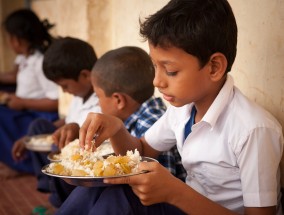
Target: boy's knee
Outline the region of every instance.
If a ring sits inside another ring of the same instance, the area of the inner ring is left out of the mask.
[[[36,119],[30,123],[28,130],[28,134],[29,136],[43,134],[47,133],[47,128],[50,127],[51,127],[52,122],[51,122],[47,120],[42,118],[37,118],[39,119]]]

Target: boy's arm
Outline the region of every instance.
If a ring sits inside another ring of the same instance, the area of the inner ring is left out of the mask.
[[[85,121],[80,130],[80,136],[79,134],[80,141],[80,145],[84,148],[86,144],[88,149],[98,147],[103,141],[109,138],[111,140],[112,146],[116,154],[120,154],[122,155],[126,154],[127,150],[133,150],[137,149],[141,155],[152,157],[156,158],[159,153],[153,149],[148,145],[144,139],[139,139],[132,136],[126,129],[123,122],[119,118],[109,115],[94,113],[89,113]],[[95,140],[92,144],[92,142],[95,136]],[[94,143],[95,147],[91,145]]]
[[[27,110],[46,111],[57,111],[58,107],[58,100],[56,99],[54,100],[46,98],[40,99],[23,99],[11,94],[9,96],[7,105],[12,109],[18,110],[29,109]]]
[[[56,130],[53,134],[53,138],[55,145],[57,145],[59,149],[61,149],[72,141],[78,138],[79,136],[79,130],[80,128],[78,124],[76,123],[69,123],[62,126]]]
[[[15,65],[13,69],[11,71],[7,72],[0,73],[0,83],[9,84],[14,84],[16,83],[16,79],[18,70],[18,65]]]
[[[146,206],[158,203],[168,203],[182,210],[187,214],[196,215],[208,215],[206,214],[215,215],[235,215],[237,214],[208,199],[174,176],[165,168],[157,162],[141,162],[139,165],[139,171],[148,170],[148,173],[133,176],[117,178],[112,178],[104,179],[104,183],[117,184],[129,184],[134,192],[139,198],[142,204]],[[276,206],[271,207],[245,208],[245,215],[276,215]]]
[[[238,214],[233,212],[210,200],[193,189],[187,185],[179,183],[176,188],[171,190],[174,196],[169,203],[174,205],[189,214],[204,215],[204,214],[217,215],[221,214],[225,215],[229,215]],[[271,207],[262,207],[248,208],[250,207],[245,208],[244,215],[276,215],[276,206]]]
[[[61,126],[65,125],[65,118],[61,119],[59,119],[53,122],[53,123],[56,128],[63,127]]]

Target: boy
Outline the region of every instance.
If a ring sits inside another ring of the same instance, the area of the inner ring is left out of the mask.
[[[43,68],[45,76],[60,86],[64,91],[74,95],[69,108],[69,111],[66,118],[53,124],[43,119],[38,119],[33,122],[29,129],[29,136],[41,134],[53,133],[53,138],[55,143],[58,147],[60,149],[73,140],[79,137],[79,127],[81,126],[89,112],[100,112],[100,109],[97,96],[93,91],[90,76],[92,68],[97,59],[96,54],[92,46],[84,41],[75,38],[68,37],[59,39],[52,44],[45,54],[43,62]],[[59,207],[69,193],[74,188],[64,183],[62,180],[53,180],[52,187],[49,186],[50,184],[48,176],[41,173],[41,168],[50,162],[47,159],[47,153],[33,152],[32,153],[33,162],[36,175],[38,179],[38,191],[48,192],[52,191],[51,201],[54,206]],[[13,158],[18,161],[24,158],[24,145],[22,139],[17,141],[13,149]]]
[[[129,133],[135,137],[140,138],[162,115],[165,112],[166,108],[161,98],[153,98],[154,88],[152,81],[154,77],[154,69],[151,61],[147,53],[139,47],[123,47],[108,52],[99,59],[92,70],[92,82],[93,88],[99,99],[99,103],[103,113],[115,116],[121,119]],[[183,168],[180,164],[180,155],[174,148],[161,154],[158,159],[161,164],[167,168],[174,175],[184,181],[185,179],[185,173]],[[89,113],[89,115],[93,115],[95,113]]]
[[[154,89],[153,83],[154,73],[154,67],[147,53],[140,48],[129,46],[115,49],[104,54],[96,63],[92,71],[92,80],[93,88],[99,98],[99,102],[103,113],[117,117],[122,121],[127,131],[132,135],[138,138],[141,137],[152,124],[158,120],[167,109],[161,99],[153,97]],[[174,146],[170,151],[165,152],[158,157],[159,162],[167,168],[174,175],[178,178],[184,181],[185,177],[185,173],[180,160],[180,156]],[[77,201],[90,203],[96,198],[97,192],[97,188],[81,187],[77,187],[68,198],[75,200],[77,207],[72,210],[72,214],[88,214],[88,206],[82,208]],[[88,116],[90,117],[96,113],[89,113]],[[71,211],[63,212],[65,214],[71,213]],[[104,188],[99,188],[100,192]]]
[[[186,183],[182,183],[167,172],[160,164],[153,162],[141,162],[139,170],[149,170],[149,173],[128,177],[105,179],[104,183],[117,184],[127,184],[131,186],[115,186],[105,189],[93,203],[90,214],[95,211],[99,214],[194,214],[202,215],[209,214],[247,214],[251,215],[276,214],[281,214],[280,195],[279,164],[283,148],[283,139],[281,126],[270,114],[249,100],[235,87],[231,76],[227,74],[231,69],[236,54],[237,36],[237,28],[235,18],[229,4],[226,0],[172,0],[162,9],[147,19],[141,26],[140,32],[143,37],[148,40],[151,58],[155,66],[155,75],[154,84],[171,105],[163,116],[145,133],[144,137],[137,139],[128,134],[120,120],[114,117],[98,114],[88,117],[80,131],[80,144],[90,146],[94,135],[100,127],[99,135],[96,139],[96,146],[109,137],[116,153],[125,154],[126,150],[137,148],[143,156],[154,157],[176,144],[181,155],[183,165],[187,171]],[[112,207],[107,207],[107,202],[111,202]]]

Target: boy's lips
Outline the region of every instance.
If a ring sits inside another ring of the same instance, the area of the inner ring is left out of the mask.
[[[163,97],[166,101],[170,102],[174,100],[174,97],[172,96],[167,95],[163,93],[162,92]]]

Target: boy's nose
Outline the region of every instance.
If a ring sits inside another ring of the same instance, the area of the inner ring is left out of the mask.
[[[160,74],[162,73],[156,70],[155,75],[153,82],[153,85],[158,88],[164,88],[166,86],[166,82],[165,81],[162,74]]]

